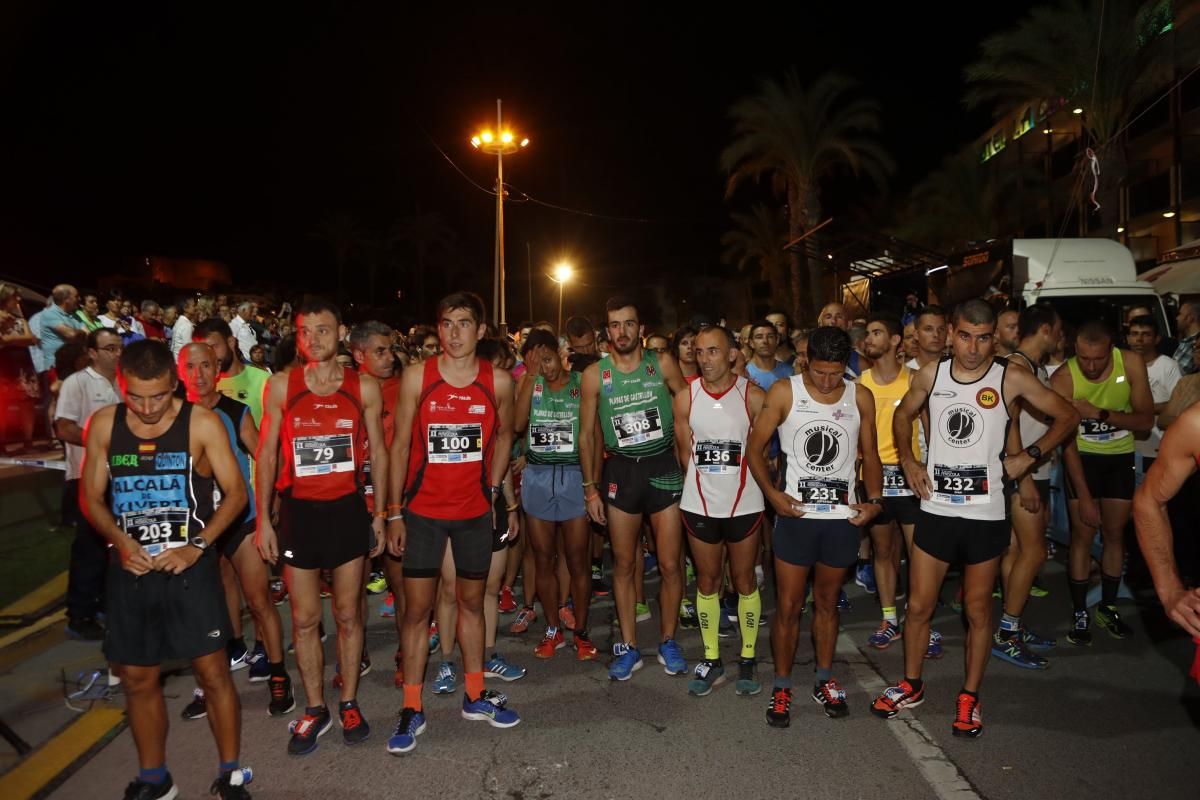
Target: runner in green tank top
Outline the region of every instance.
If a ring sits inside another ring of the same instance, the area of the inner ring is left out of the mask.
[[[1078,646],[1091,645],[1090,618],[1087,608],[1092,541],[1099,526],[1102,536],[1102,599],[1096,610],[1097,621],[1114,638],[1127,638],[1133,631],[1121,620],[1115,606],[1124,560],[1123,532],[1130,518],[1135,479],[1134,438],[1149,433],[1154,421],[1153,404],[1145,363],[1137,353],[1116,348],[1111,334],[1101,322],[1087,322],[1079,328],[1075,343],[1076,355],[1068,360],[1068,368],[1055,371],[1050,386],[1073,403],[1081,418],[1076,437],[1068,441],[1064,448],[1071,533],[1068,577],[1074,616],[1068,641]]]
[[[634,563],[643,514],[649,515],[656,541],[661,578],[659,660],[669,675],[685,674],[688,666],[674,637],[679,606],[683,595],[681,519],[678,506],[682,490],[682,475],[673,449],[674,431],[671,396],[687,386],[673,357],[645,352],[642,346],[643,329],[633,300],[615,296],[606,303],[606,323],[611,353],[583,373],[580,415],[580,453],[588,515],[597,523],[608,523],[614,558],[613,583],[622,640],[615,643],[609,678],[626,681],[643,663],[636,644]],[[609,456],[600,475],[600,444],[593,435],[597,419]]]

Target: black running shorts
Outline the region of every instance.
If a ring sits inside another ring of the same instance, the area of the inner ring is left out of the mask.
[[[985,562],[1000,556],[1010,544],[1011,534],[1011,520],[1005,519],[992,521],[972,520],[935,514],[920,509],[914,533],[914,545],[935,558],[949,564],[961,563],[971,565]]]
[[[299,569],[333,569],[354,559],[366,557],[375,543],[370,516],[364,499],[359,493],[352,493],[336,499],[321,501],[297,499],[285,493],[281,496],[278,528],[279,548],[284,564]]]
[[[1134,453],[1109,455],[1101,455],[1080,453],[1086,483],[1093,498],[1098,499],[1132,500],[1136,482]],[[1077,499],[1072,482],[1069,478],[1065,481],[1068,499]]]
[[[673,451],[667,450],[659,454],[634,458],[615,454],[606,459],[603,469],[603,477],[600,488],[606,503],[629,514],[653,514],[679,503],[682,493],[683,477]]]
[[[250,538],[252,542],[256,529],[256,518],[243,522],[238,526],[227,531],[219,537],[216,544],[221,555],[231,560],[246,539]]]
[[[217,551],[207,549],[192,567],[177,576],[158,571],[136,576],[123,569],[116,551],[111,551],[107,577],[106,605],[107,623],[104,650],[106,658],[112,662],[137,666],[154,666],[170,660],[191,660],[224,648],[232,633],[220,575]]]
[[[406,532],[403,573],[406,578],[433,578],[439,575],[447,541],[449,541],[457,576],[464,579],[484,580],[490,568],[495,536],[493,529],[491,511],[477,518],[465,520],[444,520],[425,517],[406,510],[404,514]]]
[[[759,512],[727,518],[718,518],[708,517],[684,510],[682,514],[683,523],[689,535],[707,544],[716,545],[723,543],[734,544],[742,541],[755,532],[762,523],[763,513]]]
[[[882,497],[882,512],[872,521],[872,525],[886,524],[894,521],[902,525],[910,525],[915,524],[920,507],[918,498],[914,496]]]
[[[789,564],[810,567],[817,563],[836,568],[847,568],[854,565],[857,559],[861,529],[852,525],[845,519],[822,519],[814,517],[797,518],[780,516],[776,519],[772,539],[775,558]]]

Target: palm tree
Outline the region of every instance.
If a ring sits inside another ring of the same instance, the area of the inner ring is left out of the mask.
[[[991,106],[999,116],[1032,101],[1061,99],[1085,111],[1082,122],[1100,162],[1099,200],[1104,228],[1113,231],[1118,223],[1120,186],[1128,171],[1123,130],[1136,113],[1173,78],[1173,63],[1194,64],[1195,48],[1174,41],[1167,35],[1172,23],[1170,0],[1061,0],[1055,5],[1036,7],[1012,29],[995,34],[982,41],[980,58],[964,70],[968,87],[965,99],[968,108]]]
[[[337,297],[339,304],[345,300],[344,282],[346,269],[354,252],[369,244],[370,238],[368,233],[351,213],[346,211],[339,211],[322,219],[310,235],[327,243],[332,248],[337,274]]]
[[[744,272],[752,266],[757,265],[760,280],[769,282],[772,299],[784,307],[791,309],[792,305],[787,283],[787,272],[788,260],[783,248],[787,242],[787,229],[780,211],[772,209],[762,204],[756,204],[747,212],[733,212],[730,216],[737,227],[722,234],[721,243],[724,249],[722,259],[726,263],[735,265],[739,271]]]
[[[880,107],[874,100],[853,96],[858,84],[850,78],[834,73],[822,74],[806,89],[794,69],[786,74],[781,82],[764,78],[757,93],[739,100],[729,109],[735,128],[734,140],[721,153],[720,164],[728,174],[727,197],[744,181],[769,177],[774,190],[787,196],[788,239],[795,240],[821,221],[820,182],[845,169],[881,184],[894,165],[875,137],[880,128]],[[802,274],[801,254],[793,251],[788,258],[793,319],[801,320]],[[814,317],[824,301],[822,265],[810,261],[807,265],[810,314]]]
[[[389,238],[393,245],[402,244],[409,246],[414,257],[417,308],[426,309],[426,279],[431,260],[440,257],[444,258],[453,254],[457,248],[458,241],[455,233],[442,215],[437,212],[422,212],[418,208],[415,214],[396,221],[389,232]]]

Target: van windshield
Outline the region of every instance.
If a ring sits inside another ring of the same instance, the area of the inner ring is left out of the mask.
[[[1044,295],[1040,300],[1053,306],[1065,322],[1074,327],[1093,320],[1105,321],[1113,330],[1119,331],[1123,337],[1126,329],[1125,324],[1131,311],[1146,308],[1158,323],[1160,334],[1164,339],[1170,338],[1173,332],[1160,299],[1156,294],[1123,294],[1078,296]]]

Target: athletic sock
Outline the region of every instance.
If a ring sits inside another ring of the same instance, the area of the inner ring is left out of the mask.
[[[774,688],[779,689],[781,688],[786,689],[792,689],[792,680],[790,676],[782,676],[776,675],[774,679]]]
[[[761,596],[757,587],[751,594],[738,596],[738,614],[742,640],[741,658],[748,659],[755,657],[755,649],[761,610]]]
[[[219,770],[218,777],[222,777],[239,769],[239,762],[235,760],[231,762],[219,762]]]
[[[1101,577],[1102,589],[1102,598],[1101,602],[1106,605],[1111,605],[1115,604],[1121,581],[1120,575],[1113,577],[1102,573]]]
[[[1087,610],[1087,594],[1089,586],[1089,582],[1085,579],[1080,581],[1073,579],[1069,579],[1069,586],[1070,594],[1074,610],[1076,613]]]
[[[891,623],[893,625],[898,627],[898,618],[896,606],[890,607],[883,607],[882,610],[884,621]]]
[[[923,685],[923,680],[919,678],[910,678],[906,677],[905,680],[909,683],[912,688],[914,692],[918,692],[922,689]]]
[[[477,672],[468,672],[464,673],[465,689],[468,699],[472,701],[478,700],[484,689],[484,675],[482,671]]]
[[[1006,612],[1002,616],[1000,623],[1000,632],[1006,634],[1016,634],[1020,631],[1021,623],[1019,616],[1014,616]]]
[[[418,712],[423,711],[422,698],[423,683],[414,684],[406,683],[403,686],[404,708],[410,708]]]
[[[818,685],[823,683],[831,679],[833,675],[832,668],[823,668],[818,666],[815,670],[815,680]]]
[[[154,785],[162,785],[166,780],[168,773],[165,764],[158,768],[148,769],[139,769],[139,778],[142,782]]]
[[[286,665],[284,661],[278,662],[269,662],[270,676],[273,677],[287,677]]]
[[[719,594],[705,594],[698,591],[696,598],[696,605],[699,623],[704,649],[704,659],[709,660],[716,659],[720,657],[718,635],[720,612]]]

